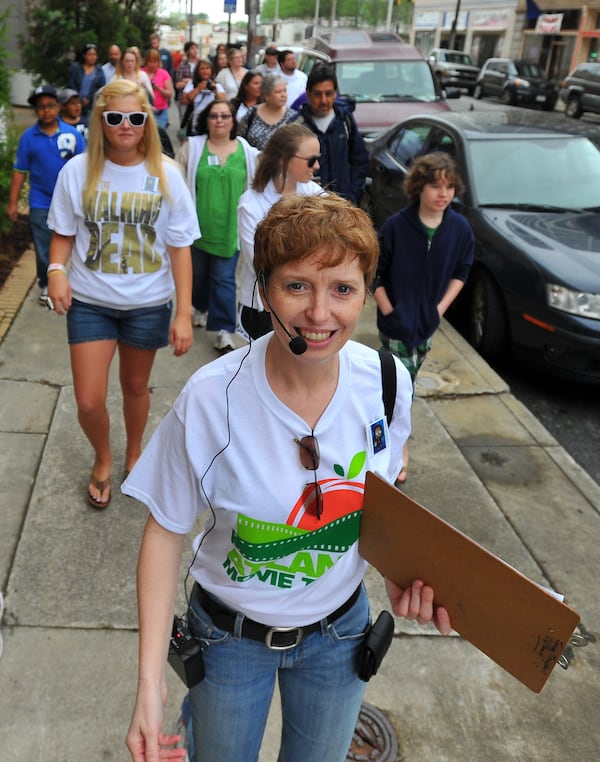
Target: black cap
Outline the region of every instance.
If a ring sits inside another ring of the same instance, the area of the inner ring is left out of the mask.
[[[48,84],[46,84],[37,87],[33,92],[28,99],[28,104],[35,105],[37,98],[45,95],[52,97],[58,101],[57,93],[54,87]]]

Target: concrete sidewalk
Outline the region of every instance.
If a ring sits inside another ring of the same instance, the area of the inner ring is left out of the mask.
[[[443,639],[432,632],[397,621],[396,637],[379,675],[368,684],[366,700],[386,713],[399,742],[399,759],[413,762],[528,760],[592,762],[600,750],[600,662],[596,640],[600,625],[599,579],[600,490],[450,326],[443,323],[422,373],[414,414],[408,493],[535,580],[561,591],[582,617],[582,629],[592,640],[586,648],[574,649],[569,670],[555,669],[541,695],[532,693],[458,636]],[[0,291],[0,509],[0,589],[5,592],[4,651],[0,664],[0,762],[128,760],[123,743],[134,699],[137,655],[135,568],[145,509],[113,488],[113,501],[107,512],[93,512],[83,500],[93,456],[76,420],[64,320],[38,306],[32,272],[14,276],[9,295]],[[159,353],[152,378],[151,433],[194,368],[216,357],[210,334],[196,328],[194,350],[177,360],[166,349]],[[119,475],[124,442],[116,371],[111,378],[110,401],[115,449],[115,480]],[[278,712],[272,712],[260,762],[276,761]],[[176,675],[169,670],[170,696],[166,715],[174,724],[184,690]],[[356,338],[377,347],[372,303],[366,309]],[[387,605],[378,573],[369,573],[367,580],[375,615]]]

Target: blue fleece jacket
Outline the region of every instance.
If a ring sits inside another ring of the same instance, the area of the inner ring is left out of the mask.
[[[364,189],[369,163],[368,153],[363,139],[349,110],[335,103],[333,108],[335,116],[324,133],[320,131],[315,122],[309,106],[306,102],[302,107],[296,123],[306,125],[318,138],[321,150],[320,167],[317,180],[325,189],[343,196],[357,205]]]
[[[436,231],[430,245],[425,229],[418,216],[418,204],[413,204],[393,215],[384,223],[379,232],[380,253],[375,284],[384,286],[391,302],[394,306],[394,312],[386,316],[377,310],[377,325],[379,330],[390,339],[402,341],[410,349],[421,344],[432,336],[440,322],[437,306],[444,295],[452,278],[466,281],[474,256],[474,238],[470,225],[462,215],[449,208],[445,212],[442,222]]]

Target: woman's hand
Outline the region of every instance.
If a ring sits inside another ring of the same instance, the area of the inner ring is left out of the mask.
[[[60,271],[52,271],[48,280],[48,296],[55,312],[59,315],[65,314],[71,306],[72,298],[72,289],[67,274]]]
[[[419,624],[424,625],[432,621],[441,634],[449,635],[452,629],[449,614],[445,608],[434,605],[434,591],[430,586],[426,585],[420,580],[414,580],[411,586],[404,589],[385,577],[385,586],[394,614],[412,621],[416,620]]]
[[[169,342],[175,356],[178,357],[188,352],[192,345],[193,341],[193,331],[190,313],[187,317],[183,315],[176,315],[171,324],[170,329]]]
[[[172,748],[181,738],[177,735],[166,735],[161,732],[161,727],[163,719],[163,709],[166,698],[166,691],[162,690],[149,694],[144,694],[139,690],[133,715],[126,739],[126,745],[134,762],[156,762],[167,759],[182,759],[186,753],[185,748]]]

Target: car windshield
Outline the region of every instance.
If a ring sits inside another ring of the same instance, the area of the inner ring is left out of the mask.
[[[469,144],[473,177],[473,191],[479,205],[488,206],[517,206],[521,205],[575,209],[591,208],[599,206],[600,170],[600,151],[589,139],[574,136],[551,138],[535,137],[515,139],[472,140]]]
[[[425,60],[394,60],[384,61],[337,62],[336,69],[340,94],[352,96],[357,102],[391,100],[435,101],[437,97],[430,67]]]
[[[443,55],[442,60],[449,63],[456,64],[469,65],[473,65],[473,62],[471,58],[468,54],[457,52],[445,52]]]
[[[525,62],[515,62],[515,67],[517,71],[520,75],[524,77],[543,78],[546,76],[544,72],[537,63]]]

